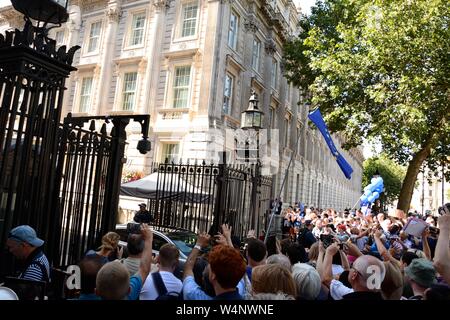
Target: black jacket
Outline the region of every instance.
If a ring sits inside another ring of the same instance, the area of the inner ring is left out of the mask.
[[[145,210],[146,211],[137,211],[135,215],[133,220],[138,223],[149,223],[153,222],[154,219],[152,215],[149,211]]]

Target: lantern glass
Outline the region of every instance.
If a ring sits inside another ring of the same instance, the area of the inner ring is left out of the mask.
[[[253,114],[251,113],[245,113],[246,116],[245,127],[252,127],[253,125]]]
[[[261,124],[261,113],[257,112],[254,113],[253,127],[257,128],[261,128],[262,127]]]

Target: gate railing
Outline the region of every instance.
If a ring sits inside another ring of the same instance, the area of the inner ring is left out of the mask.
[[[140,123],[143,137],[138,144],[138,150],[145,154],[150,148],[147,134],[149,130],[149,115],[78,117],[67,116],[61,125],[61,113],[66,79],[75,68],[71,66],[74,54],[79,46],[68,49],[64,46],[56,49],[56,41],[48,37],[45,27],[35,27],[27,19],[23,30],[7,31],[4,35],[0,34],[0,276],[9,273],[13,265],[9,255],[4,250],[9,231],[17,225],[26,224],[31,225],[45,242],[44,250],[53,266],[77,263],[87,248],[94,248],[100,243],[102,234],[114,229],[117,213],[120,183],[126,139],[125,128],[131,119]],[[94,121],[88,130],[82,128],[92,120],[103,120],[100,131],[96,131]],[[105,123],[112,123],[112,130],[107,135]]]
[[[155,224],[187,229],[195,232],[204,231],[215,234],[223,223],[228,223],[233,227],[233,235],[244,238],[250,229],[254,229],[258,235],[266,229],[272,189],[272,177],[258,176],[258,169],[256,165],[242,164],[237,165],[196,163],[192,164],[172,163],[165,162],[153,164],[153,171],[157,171],[157,190],[155,199],[149,199],[149,209],[155,216]],[[254,204],[257,210],[252,210]],[[255,197],[251,196],[254,191]]]

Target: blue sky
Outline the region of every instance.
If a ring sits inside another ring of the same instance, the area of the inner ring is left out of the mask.
[[[315,4],[315,0],[293,0],[295,4],[299,4],[301,8],[302,13],[309,14],[310,12],[310,7],[314,5]]]

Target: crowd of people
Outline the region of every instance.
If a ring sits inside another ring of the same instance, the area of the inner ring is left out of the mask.
[[[450,203],[440,209],[439,216],[417,217],[398,210],[393,217],[384,213],[364,214],[361,210],[338,212],[332,209],[320,210],[296,206],[290,206],[280,211],[283,218],[283,236],[269,236],[265,243],[251,232],[241,241],[236,241],[231,227],[222,224],[221,231],[214,236],[201,232],[180,274],[175,272],[180,266],[178,249],[172,244],[164,244],[156,257],[152,256],[153,233],[150,227],[143,223],[138,231],[129,235],[127,248],[128,256],[124,259],[118,245],[119,237],[112,231],[103,236],[101,248],[88,251],[79,264],[81,272],[81,289],[76,299],[83,300],[117,300],[121,299],[138,300],[450,300],[450,295]],[[32,280],[51,281],[48,262],[41,249],[43,242],[30,226],[19,226],[11,231],[7,243],[12,254],[25,261],[19,277]],[[423,220],[427,227],[418,234],[413,234],[406,226],[410,220],[416,221]]]

